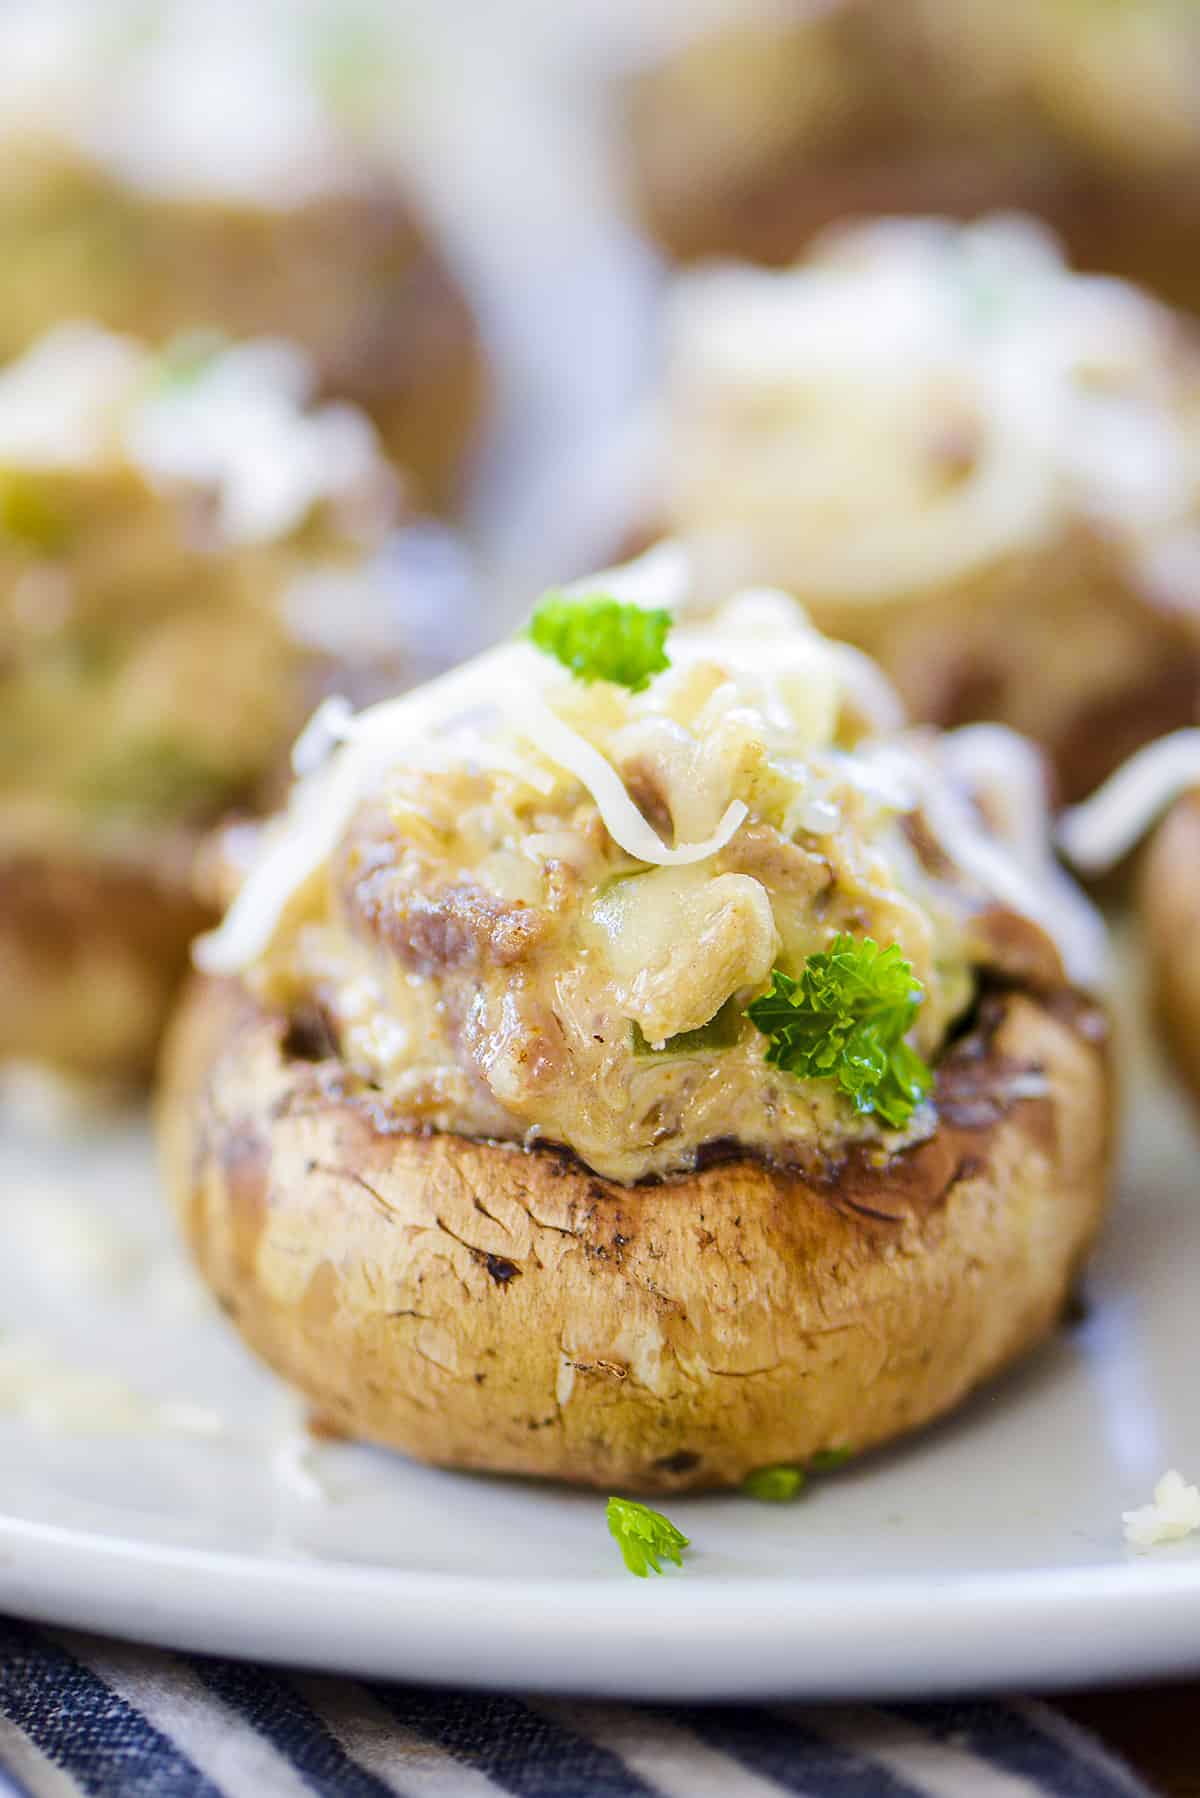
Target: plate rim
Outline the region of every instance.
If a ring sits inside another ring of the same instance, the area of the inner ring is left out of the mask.
[[[1200,1666],[1200,1559],[1182,1549],[1160,1551],[1164,1559],[1018,1569],[824,1578],[672,1575],[646,1583],[618,1577],[508,1579],[152,1543],[0,1515],[0,1606],[39,1622],[94,1630],[160,1646],[368,1677],[642,1700],[879,1697],[968,1691],[1012,1682],[1029,1689],[1152,1675]]]

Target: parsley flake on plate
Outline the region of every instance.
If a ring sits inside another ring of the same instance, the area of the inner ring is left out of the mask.
[[[661,1559],[682,1567],[682,1550],[689,1546],[689,1540],[662,1514],[639,1502],[613,1496],[608,1499],[606,1509],[608,1528],[620,1548],[627,1569],[635,1576],[645,1578],[650,1570],[657,1574],[662,1572]]]
[[[834,1470],[850,1458],[852,1452],[847,1446],[818,1451],[804,1463],[784,1463],[765,1466],[754,1470],[743,1479],[741,1490],[743,1494],[760,1502],[775,1503],[786,1503],[796,1498],[804,1487],[808,1476]]]
[[[838,935],[829,951],[808,956],[798,981],[775,968],[770,989],[747,1008],[750,1019],[769,1040],[766,1061],[801,1079],[833,1079],[860,1114],[875,1113],[892,1128],[903,1128],[932,1085],[932,1072],[905,1040],[923,996],[923,987],[896,943],[883,950],[873,939]]]
[[[773,1503],[788,1503],[797,1496],[805,1484],[806,1474],[805,1468],[798,1464],[779,1464],[756,1469],[746,1476],[742,1483],[742,1493],[760,1502]]]
[[[654,676],[671,665],[663,647],[672,623],[671,613],[664,609],[647,609],[600,594],[576,597],[554,589],[543,597],[529,622],[528,633],[536,647],[555,658],[586,684],[603,679],[640,693]]]

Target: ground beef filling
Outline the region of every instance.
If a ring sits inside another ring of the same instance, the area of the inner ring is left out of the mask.
[[[840,824],[831,836],[788,835],[775,823],[752,815],[721,852],[697,866],[645,868],[612,843],[584,791],[568,782],[548,801],[508,774],[408,770],[360,810],[300,916],[251,976],[260,994],[296,1015],[320,1014],[344,1062],[383,1091],[394,1114],[412,1126],[506,1140],[562,1142],[600,1173],[626,1181],[694,1166],[708,1144],[728,1139],[780,1160],[885,1138],[874,1117],[857,1116],[830,1081],[803,1081],[767,1065],[764,1039],[744,1013],[779,964],[794,970],[841,930],[899,944],[926,988],[914,1042],[931,1062],[974,1003],[981,971],[1062,985],[1058,952],[1037,924],[982,900],[930,839],[918,816],[883,815],[849,786],[838,792]],[[929,1107],[916,1112],[904,1139],[928,1133],[935,1120]]]

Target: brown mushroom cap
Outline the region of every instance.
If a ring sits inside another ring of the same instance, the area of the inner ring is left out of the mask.
[[[191,938],[209,921],[210,911],[193,894],[185,857],[163,854],[159,864],[125,865],[99,856],[31,853],[0,857],[0,1057],[44,1062],[68,1074],[119,1085],[145,1082],[152,1070],[163,1028],[186,966]]]
[[[1052,1330],[1104,1209],[1112,1108],[1105,1018],[1073,994],[1040,997],[1010,989],[984,998],[974,1028],[947,1051],[936,1074],[937,1129],[928,1140],[891,1157],[863,1151],[801,1171],[734,1154],[692,1173],[629,1188],[595,1176],[565,1151],[404,1132],[380,1096],[284,1018],[260,1009],[237,982],[196,982],[168,1041],[160,1115],[165,1161],[179,1216],[205,1277],[252,1347],[309,1397],[323,1422],[437,1464],[647,1491],[734,1486],[756,1467],[881,1443],[934,1418]]]
[[[471,306],[422,215],[398,186],[383,177],[282,210],[142,193],[98,170],[36,148],[10,162],[0,177],[0,242],[20,248],[5,259],[10,276],[0,297],[0,357],[14,356],[55,319],[85,316],[109,328],[156,342],[202,325],[241,339],[266,334],[287,337],[309,354],[322,397],[360,405],[378,425],[390,455],[406,469],[421,502],[442,510],[458,497],[489,398],[490,375],[485,351]]]

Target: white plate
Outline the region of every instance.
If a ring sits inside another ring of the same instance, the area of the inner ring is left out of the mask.
[[[596,1496],[435,1472],[349,1445],[308,1445],[280,1388],[253,1364],[183,1276],[154,1192],[153,1167],[140,1125],[69,1140],[7,1133],[0,1170],[0,1609],[172,1645],[403,1678],[654,1698],[893,1693],[1087,1681],[1200,1667],[1200,1552],[1188,1544],[1135,1558],[1122,1545],[1121,1510],[1144,1501],[1166,1465],[1200,1474],[1194,1269],[1200,1259],[1195,1135],[1160,1074],[1140,1079],[1130,1110],[1129,1149],[1118,1209],[1089,1283],[1090,1313],[1018,1373],[922,1439],[826,1478],[789,1508],[724,1497],[672,1502],[668,1509],[694,1542],[684,1573],[642,1583],[623,1572]],[[13,1368],[33,1336],[58,1375],[31,1412]],[[54,1218],[92,1220],[85,1234],[51,1227]]]

